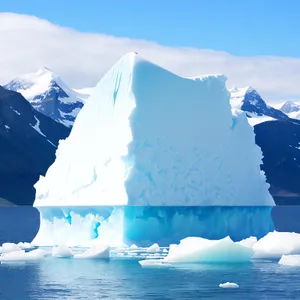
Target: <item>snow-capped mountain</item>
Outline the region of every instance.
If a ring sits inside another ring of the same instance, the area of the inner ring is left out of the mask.
[[[29,102],[19,93],[8,90],[0,86],[0,197],[13,203],[32,205],[35,195],[35,190],[33,186],[40,176],[45,174],[48,168],[55,161],[55,153],[60,139],[64,139],[70,134],[70,129],[33,109]]]
[[[4,86],[7,89],[21,93],[31,104],[36,110],[68,127],[72,127],[76,117],[88,96],[85,90],[74,90],[68,87],[57,75],[47,68],[41,68],[36,73],[26,74],[19,77],[13,80]]]
[[[300,103],[298,102],[287,101],[281,106],[280,110],[286,114],[291,118],[300,120]]]
[[[230,102],[233,109],[239,109],[245,111],[249,119],[249,123],[254,126],[255,125],[262,122],[272,120],[289,120],[289,116],[280,110],[266,104],[266,103],[259,94],[256,90],[250,87],[243,88],[239,88],[233,87],[235,88],[230,89],[231,98]]]

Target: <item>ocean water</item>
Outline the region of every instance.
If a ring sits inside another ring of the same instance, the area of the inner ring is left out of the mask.
[[[14,300],[61,299],[150,299],[281,299],[299,299],[300,287],[300,268],[281,266],[275,261],[256,261],[248,264],[226,265],[183,265],[174,267],[142,268],[136,260],[113,260],[109,261],[64,259],[47,258],[38,262],[1,263],[0,268],[0,299]],[[228,289],[220,288],[219,284],[229,281],[239,284],[239,289]]]
[[[47,299],[244,299],[300,299],[300,268],[277,265],[279,260],[254,260],[250,263],[242,264],[190,264],[167,267],[141,267],[136,257],[113,258],[109,261],[86,259],[80,260],[47,257],[38,261],[16,262],[1,262],[0,267],[0,299],[6,300]],[[0,207],[0,241],[30,241],[39,229],[39,214],[36,209],[28,207]],[[291,231],[300,232],[300,223],[299,219],[300,207],[274,207],[271,213],[275,229],[279,231]],[[239,289],[220,289],[219,284],[227,281],[234,282],[239,285]]]

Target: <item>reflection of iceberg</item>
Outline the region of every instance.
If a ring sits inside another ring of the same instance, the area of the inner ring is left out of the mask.
[[[161,245],[177,242],[184,237],[194,235],[215,239],[229,235],[234,239],[241,239],[253,235],[260,237],[273,229],[269,207],[275,204],[269,193],[264,174],[260,172],[261,151],[255,143],[253,129],[248,123],[245,114],[236,110],[232,113],[225,84],[226,78],[220,74],[190,79],[180,77],[142,59],[133,53],[126,55],[102,78],[78,116],[69,137],[60,143],[54,163],[36,185],[37,195],[34,205],[42,212],[41,229],[34,243],[41,244],[81,244],[98,238],[112,246],[122,242],[150,245],[157,242]],[[86,205],[86,209],[74,208]],[[225,207],[207,207],[212,205]]]
[[[188,236],[199,236],[209,239],[220,239],[229,235],[235,242],[251,236],[261,237],[273,230],[273,224],[270,215],[271,207],[152,207],[134,207],[126,206],[124,207],[74,207],[70,208],[58,207],[47,207],[39,208],[41,212],[41,222],[40,231],[32,244],[47,246],[65,244],[70,246],[81,245],[89,245],[92,240],[98,239],[102,243],[106,243],[112,246],[119,246],[124,243],[128,245],[135,244],[139,246],[151,246],[154,242],[162,246],[168,246],[173,243],[178,243],[182,239]]]

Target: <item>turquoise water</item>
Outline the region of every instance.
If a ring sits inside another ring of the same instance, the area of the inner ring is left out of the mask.
[[[300,269],[296,267],[279,266],[276,261],[257,261],[248,264],[234,265],[189,265],[166,268],[142,268],[136,260],[113,260],[109,261],[64,259],[47,258],[43,261],[20,263],[5,263],[0,265],[0,299],[10,300],[45,299],[130,299],[281,299],[299,299],[300,285]],[[228,281],[236,282],[240,287],[236,289],[225,289],[219,288],[219,284]]]

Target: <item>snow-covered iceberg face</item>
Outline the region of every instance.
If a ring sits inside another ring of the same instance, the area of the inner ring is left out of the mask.
[[[253,131],[244,114],[239,112],[232,115],[228,92],[225,86],[226,77],[222,76],[210,76],[194,79],[182,78],[146,61],[132,53],[126,55],[102,78],[78,116],[68,139],[60,143],[55,163],[50,167],[45,177],[36,184],[37,194],[34,206],[68,206],[127,205],[175,206],[224,205],[274,205],[274,201],[268,192],[268,186],[260,169],[262,154],[260,148],[255,144]]]

